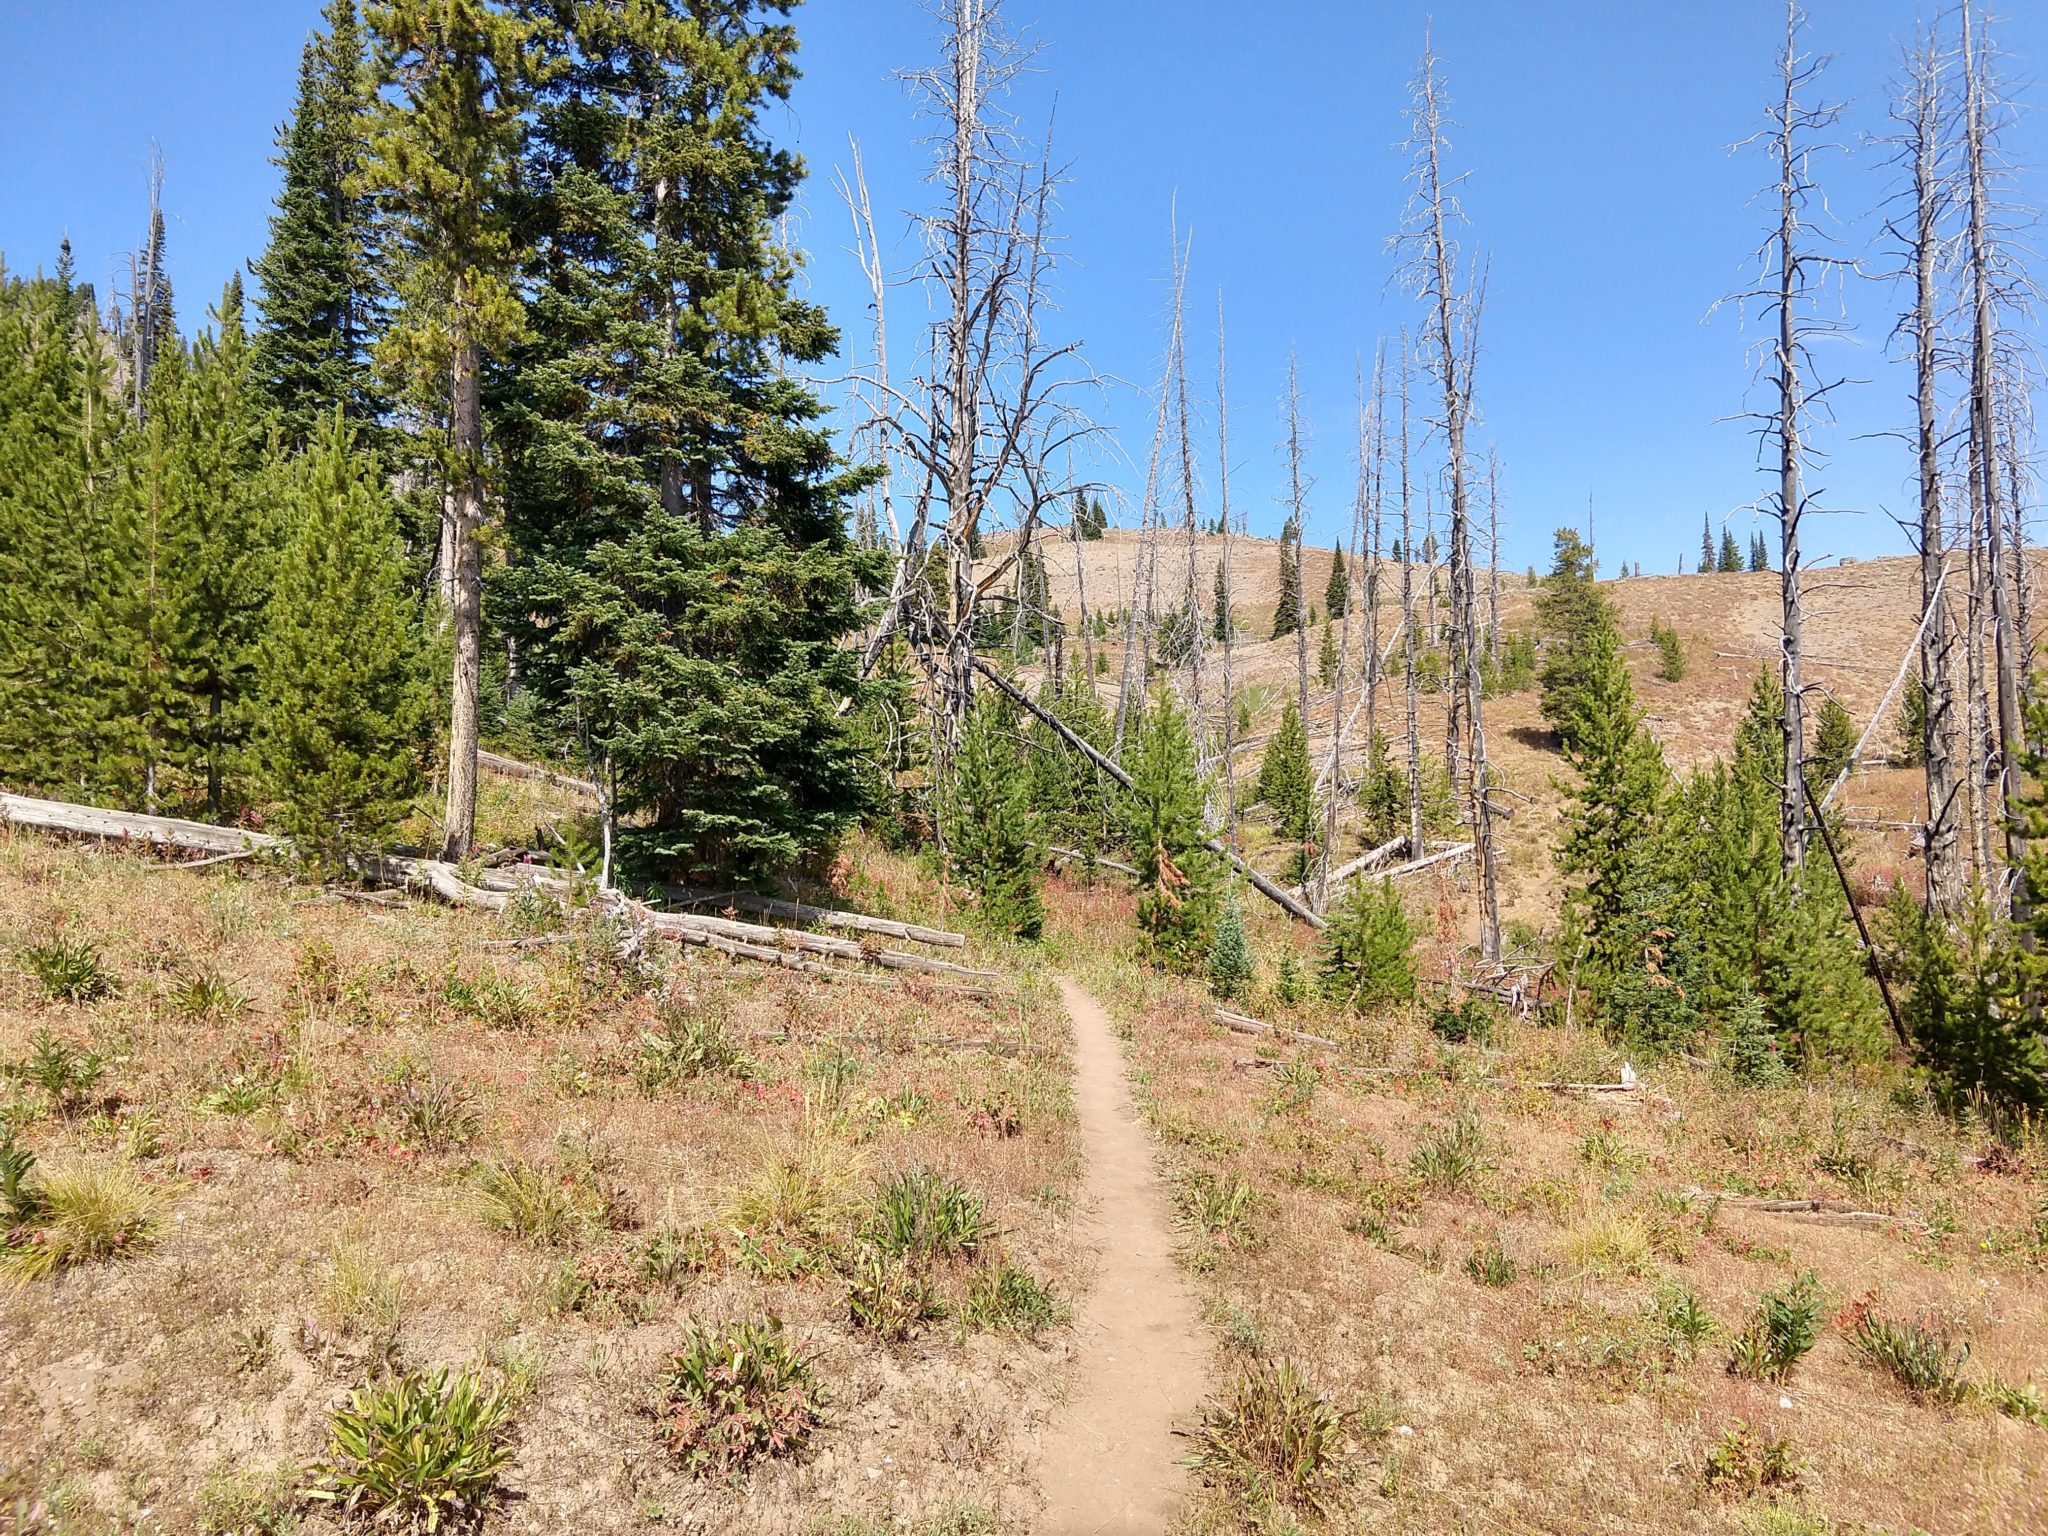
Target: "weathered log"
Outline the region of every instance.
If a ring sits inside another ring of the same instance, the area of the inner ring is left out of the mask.
[[[658,933],[708,932],[754,944],[880,965],[888,969],[917,971],[967,977],[979,981],[1001,980],[999,973],[963,966],[946,960],[889,949],[867,947],[855,941],[818,934],[803,929],[776,927],[705,915],[662,912],[634,903],[635,916]]]
[[[167,817],[157,817],[0,793],[0,820],[42,830],[189,850],[206,854],[244,854],[278,846],[278,839],[266,834]]]
[[[1102,856],[1062,847],[1048,847],[1046,851],[1056,858],[1078,860],[1114,870],[1139,879],[1142,873],[1132,865]]]
[[[660,888],[665,900],[691,906],[716,905],[796,922],[877,934],[940,947],[963,947],[966,941],[963,934],[846,910],[769,897],[746,891],[715,891],[682,886],[665,886]]]
[[[1794,1198],[1749,1197],[1727,1192],[1690,1188],[1681,1192],[1685,1198],[1708,1199],[1723,1207],[1813,1220],[1822,1224],[1867,1226],[1924,1225],[1920,1218],[1910,1213],[1891,1214],[1860,1209],[1847,1201],[1822,1197]]]
[[[1384,878],[1391,880],[1404,877],[1445,862],[1469,855],[1474,851],[1474,844],[1467,842],[1453,845],[1427,856],[1396,867],[1385,872]]]
[[[1214,1020],[1235,1032],[1247,1034],[1261,1034],[1313,1045],[1332,1050],[1341,1050],[1339,1043],[1321,1036],[1273,1025],[1218,1007],[1211,1012]]]
[[[1408,837],[1403,834],[1328,872],[1324,879],[1327,886],[1340,885],[1355,875],[1370,869],[1381,860],[1408,846]],[[1296,894],[1306,899],[1306,887],[1296,887]]]
[[[595,800],[602,798],[598,787],[594,782],[486,751],[479,751],[477,756],[480,767],[503,776],[538,782]]]

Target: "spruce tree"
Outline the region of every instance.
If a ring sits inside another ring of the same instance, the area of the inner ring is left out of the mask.
[[[1574,529],[1563,528],[1556,531],[1554,562],[1535,599],[1537,620],[1550,644],[1540,671],[1541,712],[1569,753],[1581,728],[1590,671],[1599,659],[1594,652],[1609,642],[1600,632],[1614,628],[1613,607],[1594,582],[1596,567],[1592,551]]]
[[[1215,569],[1214,581],[1212,634],[1216,643],[1221,644],[1231,639],[1232,623],[1230,608],[1230,597],[1223,564],[1219,561]]]
[[[1358,798],[1359,809],[1370,841],[1377,845],[1403,832],[1407,822],[1408,800],[1405,774],[1395,767],[1385,734],[1376,729],[1369,740]]]
[[[1128,764],[1133,786],[1128,801],[1128,839],[1142,886],[1136,916],[1154,959],[1172,968],[1191,972],[1205,960],[1217,915],[1220,881],[1219,859],[1207,848],[1206,797],[1197,769],[1193,740],[1185,717],[1168,691],[1147,712]]]
[[[1256,981],[1256,966],[1239,906],[1234,898],[1228,901],[1216,928],[1207,963],[1209,984],[1216,995],[1227,1001],[1234,1001],[1244,995]]]
[[[1771,570],[1769,546],[1763,533],[1759,530],[1753,536],[1748,568],[1752,573],[1765,572]]]
[[[363,429],[378,420],[384,408],[372,381],[368,360],[379,304],[372,247],[373,207],[358,187],[370,101],[364,43],[354,0],[330,0],[323,12],[324,29],[304,43],[293,113],[276,138],[282,178],[266,250],[253,269],[262,286],[262,324],[253,343],[252,369],[258,390],[276,413],[283,441],[295,449],[321,430],[336,403]]]
[[[1722,573],[1735,573],[1741,571],[1743,565],[1742,556],[1734,538],[1732,530],[1724,528],[1721,540],[1718,562],[1718,570]]]
[[[1279,549],[1279,591],[1274,616],[1271,638],[1278,639],[1294,634],[1301,623],[1303,597],[1299,556],[1299,531],[1291,516],[1283,527]]]
[[[1336,641],[1331,624],[1326,618],[1321,627],[1318,660],[1318,675],[1321,686],[1327,689],[1335,685],[1339,659]]]
[[[1710,514],[1703,514],[1701,554],[1698,570],[1701,574],[1711,573],[1716,569],[1717,546],[1713,537]]]
[[[394,504],[373,459],[359,455],[339,404],[310,447],[271,478],[281,492],[284,537],[259,655],[261,702],[254,748],[264,796],[275,805],[277,822],[305,857],[330,864],[383,844],[423,780],[422,765],[429,741],[429,690],[424,673],[425,649],[398,542]]]
[[[1340,547],[1332,551],[1332,563],[1327,581],[1323,606],[1328,620],[1341,620],[1347,610],[1349,591],[1343,552]]]
[[[826,847],[859,817],[866,778],[838,705],[861,694],[857,652],[840,643],[857,622],[856,589],[886,586],[886,557],[856,547],[846,532],[846,505],[873,477],[844,464],[823,425],[824,405],[795,366],[831,356],[838,334],[797,283],[797,259],[778,234],[803,180],[803,162],[768,138],[767,127],[797,80],[795,35],[778,5],[747,0],[617,6],[580,0],[544,8],[570,23],[551,46],[525,163],[529,205],[528,320],[515,383],[495,402],[498,434],[506,449],[512,558],[498,579],[524,680],[598,773],[616,779],[623,853],[650,874],[760,877]]]
[[[954,779],[947,798],[947,850],[955,875],[972,891],[980,923],[993,933],[1036,940],[1043,931],[1044,910],[1039,888],[1040,856],[1028,825],[1026,772],[1017,752],[1015,715],[1001,695],[989,689],[981,695],[963,727],[954,765]]]

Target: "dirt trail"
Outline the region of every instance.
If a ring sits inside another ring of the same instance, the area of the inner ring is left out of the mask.
[[[1176,1462],[1184,1447],[1171,1430],[1193,1414],[1209,1382],[1208,1351],[1193,1297],[1174,1261],[1166,1198],[1124,1076],[1121,1052],[1101,1006],[1082,989],[1063,979],[1060,989],[1075,1032],[1077,1110],[1087,1164],[1083,1180],[1081,1238],[1100,1256],[1093,1290],[1076,1307],[1077,1373],[1070,1395],[1042,1442],[1042,1482],[1047,1504],[1043,1536],[1156,1536],[1171,1524],[1185,1494],[1187,1474]]]

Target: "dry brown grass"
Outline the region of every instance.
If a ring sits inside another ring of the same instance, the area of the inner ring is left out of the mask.
[[[1935,1316],[1972,1344],[1971,1375],[2018,1384],[2048,1371],[2048,1182],[2041,1169],[1989,1173],[1972,1166],[1985,1143],[1914,1104],[1881,1075],[1757,1092],[1687,1066],[1645,1068],[1673,1104],[1598,1102],[1485,1082],[1614,1078],[1621,1057],[1589,1033],[1508,1024],[1491,1049],[1441,1046],[1416,1017],[1347,1021],[1311,1004],[1293,1017],[1348,1042],[1341,1064],[1321,1060],[1308,1101],[1281,1092],[1247,1040],[1214,1027],[1198,993],[1148,975],[1084,937],[1123,931],[1125,895],[1106,889],[1065,893],[1057,937],[1128,1034],[1131,1064],[1170,1170],[1185,1180],[1245,1180],[1251,1215],[1228,1242],[1191,1230],[1183,1248],[1225,1341],[1241,1357],[1299,1360],[1339,1408],[1363,1409],[1387,1432],[1357,1435],[1329,1528],[1416,1531],[1713,1532],[1798,1526],[1792,1512],[1822,1514],[1836,1531],[2028,1533],[2048,1523],[2048,1435],[1977,1403],[1949,1409],[1917,1402],[1863,1362],[1850,1340],[1861,1302],[1894,1317]],[[1728,1373],[1729,1345],[1764,1293],[1816,1269],[1834,1322],[1783,1383],[1761,1384]],[[1768,1442],[1785,1436],[1805,1470],[1776,1507],[1707,1485],[1706,1456],[1737,1419]],[[1895,1226],[1834,1227],[1720,1205],[1693,1190],[1831,1196],[1899,1215]],[[1195,1531],[1285,1530],[1293,1517],[1219,1478],[1190,1522]],[[1478,1120],[1481,1169],[1453,1188],[1419,1176],[1413,1154],[1466,1114]],[[1264,975],[1299,935],[1258,913],[1253,924]],[[1496,1248],[1514,1267],[1506,1284],[1481,1284],[1467,1258]],[[1426,944],[1425,973],[1441,965],[1441,949]]]
[[[0,1080],[0,1104],[46,1172],[109,1167],[158,1192],[153,1241],[85,1255],[55,1278],[0,1287],[0,1510],[55,1531],[211,1529],[285,1507],[324,1448],[327,1413],[346,1391],[385,1370],[484,1361],[517,1392],[516,1451],[494,1529],[810,1531],[825,1513],[891,1530],[973,1507],[1025,1527],[1036,1500],[1027,1452],[1072,1342],[1064,1327],[977,1332],[963,1320],[971,1287],[1007,1263],[1068,1298],[1080,1287],[1059,1234],[1076,1167],[1063,1016],[1024,964],[1020,1006],[824,982],[687,955],[662,955],[668,988],[722,1014],[745,1048],[747,1076],[714,1070],[645,1089],[637,1066],[658,1018],[655,980],[615,969],[600,936],[531,951],[486,951],[511,930],[495,918],[419,905],[392,911],[343,903],[267,875],[147,873],[133,856],[0,832],[0,935],[62,927],[94,944],[120,986],[93,1005],[50,1004],[0,940],[0,1064],[17,1060],[40,1028],[106,1055],[92,1103],[66,1118]],[[828,1419],[802,1462],[770,1462],[738,1488],[688,1478],[662,1450],[650,1406],[663,1364],[692,1318],[713,1326],[778,1315],[817,1359]],[[940,1169],[979,1195],[999,1237],[932,1276],[956,1316],[896,1345],[853,1327],[842,1270],[858,1255],[859,1203],[889,1172]],[[526,1235],[491,1224],[477,1168],[535,1169],[556,1221]],[[914,868],[866,859],[857,903],[917,913],[925,902]],[[248,1000],[236,1009],[179,1009],[176,988],[203,972]]]

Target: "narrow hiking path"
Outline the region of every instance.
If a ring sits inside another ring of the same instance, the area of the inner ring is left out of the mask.
[[[1103,1008],[1086,992],[1063,978],[1059,984],[1075,1037],[1076,1105],[1086,1160],[1078,1237],[1098,1255],[1093,1289],[1078,1302],[1075,1323],[1078,1364],[1070,1395],[1043,1437],[1041,1482],[1047,1502],[1043,1536],[1155,1536],[1169,1527],[1184,1498],[1188,1479],[1172,1429],[1194,1413],[1209,1382],[1209,1351],[1191,1291],[1173,1258],[1166,1195],[1126,1080],[1122,1054]]]

